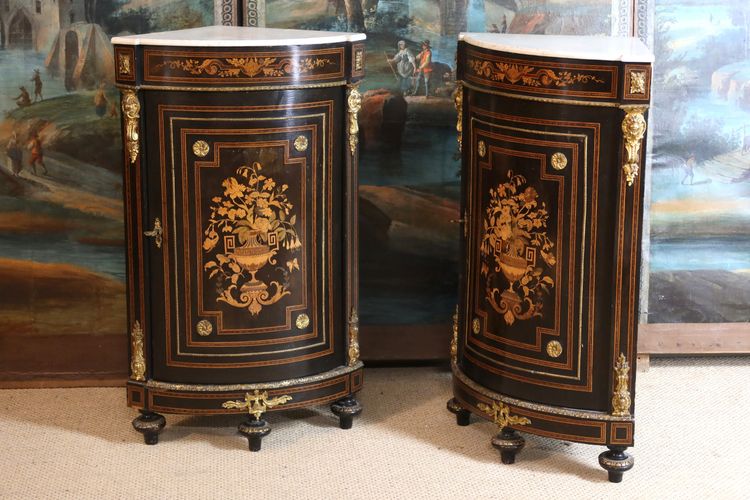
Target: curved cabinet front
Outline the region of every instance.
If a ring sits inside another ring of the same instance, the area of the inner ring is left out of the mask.
[[[496,422],[502,430],[492,443],[501,450],[504,462],[510,463],[524,442],[517,430],[559,439],[611,446],[601,463],[617,481],[633,462],[623,451],[633,443],[633,399],[643,186],[642,157],[650,72],[649,64],[534,56],[491,49],[464,41],[459,43],[459,122],[463,180],[464,266],[452,348],[455,398],[448,403],[462,424],[468,422],[468,411]]]
[[[334,33],[323,36],[303,32],[212,27],[176,32],[115,39],[116,78],[122,94],[125,196],[128,255],[128,313],[130,334],[131,376],[128,382],[128,403],[143,413],[133,424],[150,444],[156,441],[165,421],[159,413],[246,413],[249,419],[238,428],[255,451],[271,428],[261,417],[267,412],[330,402],[344,429],[362,409],[352,395],[362,387],[362,364],[359,360],[358,329],[356,198],[358,84],[364,73],[364,35]],[[279,45],[279,35],[311,40],[311,45]],[[269,46],[263,46],[257,37],[269,34]],[[181,45],[163,46],[165,36]]]
[[[162,247],[150,246],[151,296],[151,322],[165,333],[153,339],[153,358],[165,361],[154,364],[153,378],[173,382],[233,383],[240,379],[262,382],[313,375],[345,364],[345,349],[337,349],[347,318],[343,311],[342,254],[342,221],[335,215],[342,212],[343,175],[342,154],[343,91],[339,88],[266,92],[249,100],[234,92],[212,95],[207,99],[193,93],[145,92],[147,122],[156,147],[149,148],[147,159],[150,169],[149,217],[161,219],[164,235]]]

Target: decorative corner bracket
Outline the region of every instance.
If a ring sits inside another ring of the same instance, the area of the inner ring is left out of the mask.
[[[131,362],[130,366],[131,370],[131,379],[138,381],[144,381],[146,368],[144,352],[144,333],[139,321],[134,322],[131,332]]]
[[[463,105],[463,85],[461,81],[456,81],[456,88],[453,97],[455,107],[457,114],[456,129],[457,133],[457,137],[458,153],[462,153],[462,127]]]
[[[127,89],[122,91],[122,101],[121,108],[124,116],[125,124],[125,147],[130,159],[131,164],[134,164],[137,160],[140,149],[139,136],[139,122],[141,105],[135,91]]]
[[[257,388],[253,393],[246,393],[244,401],[228,401],[223,403],[221,407],[228,409],[247,409],[249,414],[253,416],[257,420],[270,408],[282,405],[292,400],[291,396],[285,395],[269,399],[267,391],[260,392]]]
[[[632,186],[640,170],[640,151],[642,142],[647,126],[643,113],[648,109],[647,106],[628,106],[623,108],[626,114],[621,127],[625,143],[626,156],[626,160],[622,167],[625,177],[628,186]]]
[[[456,305],[455,310],[453,316],[452,338],[450,344],[450,354],[452,363],[457,363],[458,341],[458,305]]]
[[[612,399],[613,416],[623,417],[630,416],[631,396],[629,390],[629,375],[630,367],[623,353],[621,353],[618,358],[614,368],[615,376],[615,386]]]
[[[358,143],[358,135],[359,131],[358,120],[358,113],[361,108],[361,95],[358,89],[359,83],[347,85],[347,109],[349,117],[348,138],[350,151],[352,156],[356,154]]]
[[[510,415],[510,408],[502,402],[493,401],[491,406],[484,403],[480,403],[476,406],[484,412],[491,416],[494,423],[502,429],[513,425],[520,426],[531,424],[531,420],[525,417],[516,416]]]
[[[358,340],[359,324],[358,316],[356,308],[352,308],[349,321],[348,344],[348,365],[351,366],[355,365],[359,360],[360,352]]]

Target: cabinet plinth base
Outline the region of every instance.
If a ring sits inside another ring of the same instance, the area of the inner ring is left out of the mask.
[[[609,450],[599,455],[599,463],[608,473],[608,478],[610,482],[617,483],[622,482],[623,473],[633,468],[634,463],[634,458],[625,452],[626,447],[616,446],[608,446]]]
[[[332,404],[330,408],[335,415],[339,417],[339,425],[341,429],[351,429],[353,424],[353,417],[362,413],[362,405],[351,395]]]
[[[505,427],[491,441],[493,447],[499,450],[501,455],[501,460],[503,464],[513,464],[515,461],[515,455],[525,446],[525,439],[515,430],[509,427]]]
[[[162,431],[166,424],[166,420],[164,416],[153,412],[142,410],[140,415],[131,422],[135,430],[143,434],[145,444],[150,445],[154,445],[158,443],[158,437],[160,432]]]
[[[251,418],[239,424],[238,431],[240,433],[248,439],[249,450],[253,452],[257,452],[261,450],[261,445],[263,437],[267,436],[271,431],[270,425],[263,419],[255,419]]]
[[[462,426],[466,426],[470,425],[471,416],[471,412],[463,408],[456,398],[452,398],[446,403],[447,410],[456,415],[456,421],[457,425]]]

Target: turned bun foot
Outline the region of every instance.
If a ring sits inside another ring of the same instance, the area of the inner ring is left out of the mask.
[[[362,412],[362,405],[351,395],[332,404],[330,408],[335,415],[339,417],[339,425],[341,429],[351,429],[353,424],[353,418]]]
[[[633,468],[634,463],[633,457],[625,453],[626,447],[614,446],[608,446],[609,450],[599,455],[599,463],[608,473],[608,478],[610,482],[617,483],[622,482],[623,473]]]
[[[141,414],[131,422],[135,430],[143,434],[145,444],[150,445],[154,445],[158,443],[158,437],[160,432],[162,431],[166,424],[164,416],[153,412],[141,410]]]
[[[509,427],[504,427],[492,440],[492,446],[500,451],[502,464],[513,464],[515,461],[515,455],[525,446],[525,439],[516,431]]]
[[[471,417],[471,412],[463,408],[460,404],[456,398],[452,398],[447,402],[446,406],[448,410],[456,415],[456,419],[457,425],[462,426],[469,426]]]
[[[238,425],[238,431],[248,439],[249,450],[253,452],[257,452],[261,450],[262,439],[271,432],[271,427],[265,420],[261,419],[258,420],[254,419],[250,419]]]

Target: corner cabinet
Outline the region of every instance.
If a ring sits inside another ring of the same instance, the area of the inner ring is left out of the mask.
[[[466,34],[461,35],[458,51],[457,125],[462,152],[463,268],[451,348],[454,398],[447,403],[460,425],[468,425],[471,413],[495,422],[501,430],[491,443],[500,450],[503,463],[512,463],[525,442],[519,431],[557,439],[608,446],[598,461],[616,483],[634,462],[624,450],[633,444],[636,342],[644,180],[643,169],[647,109],[649,105],[652,55],[637,39],[518,35]]]
[[[245,413],[248,419],[238,427],[254,452],[260,449],[262,437],[271,432],[264,413],[333,402],[332,410],[339,418],[341,428],[349,428],[362,406],[352,397],[362,386],[362,364],[359,360],[357,303],[357,112],[360,106],[359,83],[364,74],[364,34],[214,27],[114,38],[115,70],[122,103],[131,374],[127,384],[127,403],[142,413],[133,423],[148,444],[155,444],[166,421],[160,413],[201,414]]]

